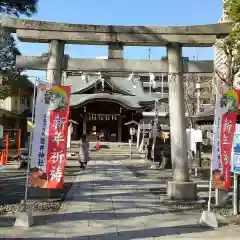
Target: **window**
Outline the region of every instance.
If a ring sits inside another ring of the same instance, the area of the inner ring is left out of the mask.
[[[20,96],[20,104],[25,105],[25,97],[24,96]]]
[[[31,104],[31,100],[28,96],[27,101],[27,105],[29,108]]]

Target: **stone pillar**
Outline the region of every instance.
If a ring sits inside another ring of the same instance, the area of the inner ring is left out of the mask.
[[[83,123],[83,134],[86,134],[87,133],[87,129],[86,118],[84,116]]]
[[[3,136],[4,129],[3,120],[4,116],[3,113],[0,112],[0,152],[4,147],[4,134]]]
[[[196,113],[199,113],[200,112],[201,104],[201,98],[200,100],[201,96],[201,88],[200,83],[197,82],[196,85]]]
[[[196,144],[196,154],[192,164],[193,167],[200,167],[201,165],[201,144],[202,143],[198,142]],[[200,113],[201,107],[201,87],[199,82],[197,82],[196,85],[196,93],[197,97],[196,106],[196,112],[197,114]]]
[[[176,43],[172,43],[171,45],[168,45],[167,49],[169,69],[168,81],[169,85],[169,103],[170,123],[171,145],[171,157],[172,161],[173,181],[168,182],[168,195],[171,199],[176,200],[195,200],[197,196],[196,184],[192,182],[189,182],[189,175],[187,153],[187,148],[185,111],[184,90],[183,66],[182,53],[182,48],[180,44]]]
[[[83,124],[83,134],[87,134],[87,116],[86,107],[84,107],[84,111]]]
[[[118,142],[121,142],[122,140],[122,116],[119,116],[118,119],[118,134],[117,132],[118,140],[117,138]]]
[[[47,81],[50,82],[54,82],[61,83],[62,75],[62,66],[64,59],[64,42],[57,40],[52,40],[50,44],[49,59],[47,69]]]
[[[121,43],[110,43],[108,46],[108,59],[123,59],[124,57],[123,48],[123,44]]]
[[[72,140],[79,140],[79,136],[77,130],[78,132],[78,125],[77,124],[73,124],[72,127],[73,127]]]

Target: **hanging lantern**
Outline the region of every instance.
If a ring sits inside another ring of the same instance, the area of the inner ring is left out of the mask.
[[[153,73],[149,73],[149,78],[150,84],[153,88],[157,88],[156,87],[155,75]]]
[[[133,88],[137,88],[137,82],[141,81],[140,80],[140,77],[138,73],[134,78],[133,81]]]
[[[134,88],[138,87],[136,86],[136,82],[137,81],[133,80],[133,88]]]
[[[134,74],[132,73],[131,73],[128,78],[129,81],[132,81],[133,79]]]
[[[81,81],[86,81],[86,76],[82,73],[80,77]]]
[[[105,86],[103,85],[105,85],[104,82],[104,78],[101,78],[101,82],[102,88],[103,91]]]
[[[136,81],[134,82],[140,81],[140,77],[139,74],[137,74],[134,79]]]

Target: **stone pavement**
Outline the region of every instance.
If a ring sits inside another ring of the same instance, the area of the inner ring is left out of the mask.
[[[195,214],[179,213],[166,213],[167,207],[162,205],[159,199],[152,195],[148,190],[149,185],[156,187],[160,182],[149,180],[140,180],[133,176],[131,172],[124,166],[120,160],[116,161],[111,157],[105,157],[105,159],[97,160],[92,160],[89,164],[85,172],[80,172],[71,190],[68,195],[67,200],[62,206],[61,211],[56,214],[48,214],[35,216],[35,226],[29,229],[13,228],[8,227],[0,229],[0,237],[7,239],[92,239],[121,239],[125,240],[134,239],[216,239],[239,239],[240,231],[237,226],[226,226],[213,230],[206,228],[199,227],[196,223],[200,216]]]

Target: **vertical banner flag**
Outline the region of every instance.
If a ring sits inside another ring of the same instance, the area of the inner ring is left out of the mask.
[[[67,142],[67,149],[70,149],[71,145],[71,136],[73,132],[73,126],[72,122],[70,122],[68,127]]]
[[[218,93],[217,97],[215,115],[214,143],[213,144],[213,158],[212,169],[213,183],[216,188],[228,190],[231,186],[231,180],[230,176],[231,170],[231,164],[232,146],[234,135],[237,116],[239,103],[239,96],[237,91],[233,89],[228,89],[224,86],[221,86]]]
[[[234,133],[233,147],[232,151],[231,166],[231,171],[235,173],[240,174],[240,124],[236,124],[235,135]]]
[[[66,147],[68,131],[69,104],[70,100],[70,86],[62,86],[59,84],[54,84],[46,83],[38,86],[36,103],[35,120],[35,126],[33,130],[32,150],[30,168],[30,181],[29,183],[30,187],[45,188],[62,188],[64,181],[64,169],[66,162]]]

